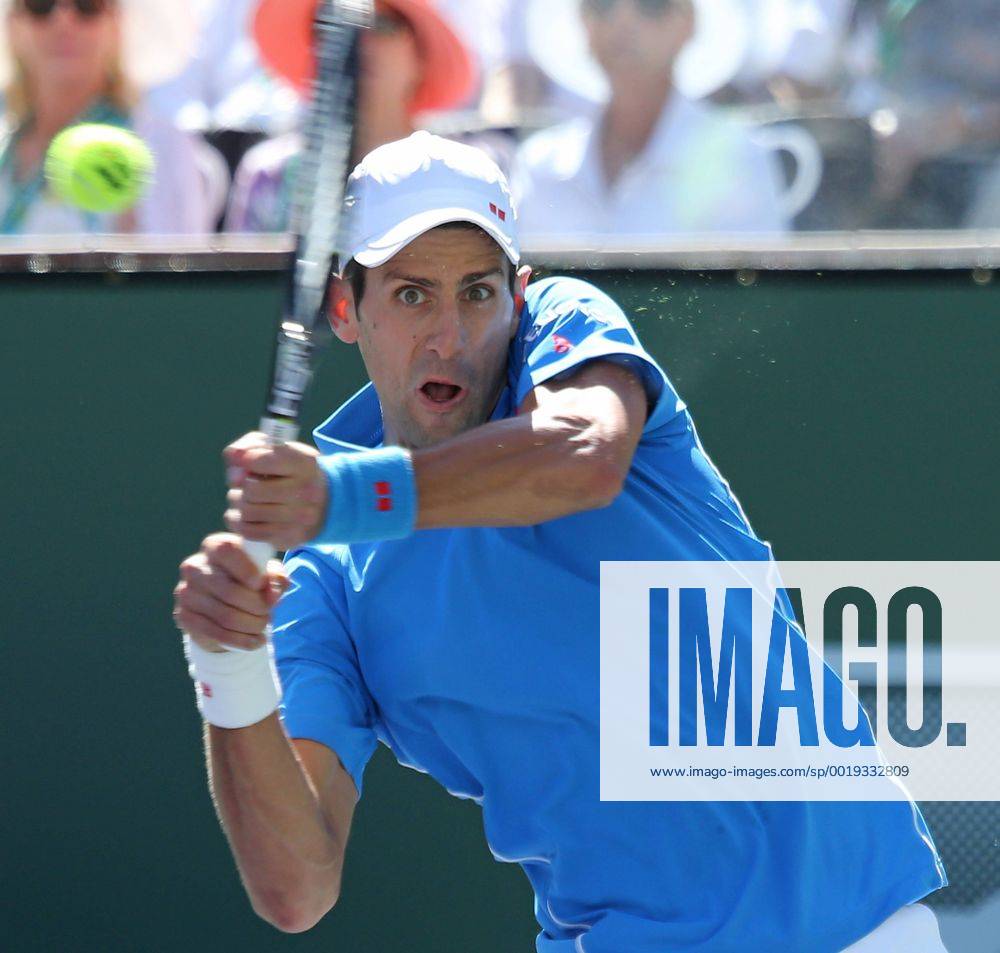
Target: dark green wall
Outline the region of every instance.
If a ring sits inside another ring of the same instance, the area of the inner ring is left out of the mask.
[[[430,779],[400,768],[381,751],[369,770],[349,853],[344,895],[338,909],[311,934],[283,938],[253,916],[241,890],[207,797],[200,756],[200,728],[170,611],[176,564],[219,524],[224,497],[220,449],[258,419],[282,279],[275,273],[195,275],[0,277],[4,533],[3,696],[4,709],[3,892],[0,933],[4,950],[287,950],[511,953],[533,949],[532,896],[519,868],[493,863],[482,836],[478,807],[451,799]],[[730,481],[756,529],[784,559],[988,559],[997,557],[999,444],[1000,297],[997,284],[977,286],[967,273],[760,273],[748,288],[729,273],[614,272],[591,276],[621,301],[691,407],[707,450]],[[364,379],[355,354],[336,344],[305,408],[313,425]]]

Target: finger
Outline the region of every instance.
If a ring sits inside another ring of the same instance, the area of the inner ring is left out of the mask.
[[[228,632],[208,617],[189,609],[180,608],[175,610],[174,615],[175,622],[180,629],[191,636],[197,635],[214,641],[220,645],[228,647],[249,650],[260,648],[266,641],[264,637]]]
[[[251,589],[259,589],[263,582],[262,575],[256,564],[243,547],[243,541],[237,536],[229,534],[216,534],[207,538],[203,544],[203,550],[210,564],[223,570],[236,581]]]
[[[286,575],[269,573],[269,585],[264,591],[264,595],[269,606],[273,608],[281,598],[291,585],[290,580]]]
[[[190,587],[179,597],[180,607],[184,610],[202,615],[214,622],[220,629],[231,634],[242,635],[261,635],[266,627],[267,621],[266,616],[254,615],[232,607],[218,600],[212,594]]]
[[[180,578],[190,580],[202,573],[207,565],[207,557],[202,551],[187,558],[180,565],[179,570]]]
[[[315,533],[311,534],[304,526],[297,524],[281,524],[261,522],[246,522],[242,520],[238,510],[227,510],[224,516],[224,521],[228,529],[237,534],[246,540],[267,542],[280,551],[287,551],[308,541]]]
[[[182,580],[175,586],[173,593],[173,612],[176,619],[177,614],[182,608],[182,602],[185,592],[189,585],[186,581]]]
[[[241,467],[235,466],[228,466],[226,469],[226,483],[231,487],[238,487],[242,485],[247,478],[247,471]]]
[[[296,525],[303,526],[310,525],[318,519],[318,508],[314,505],[292,504],[252,504],[243,502],[230,507],[229,511],[238,514],[241,520],[246,523],[271,523],[281,525]]]
[[[251,448],[241,453],[240,464],[253,474],[267,477],[280,476],[295,476],[306,477],[314,474],[316,467],[315,460],[318,456],[318,451],[298,442],[279,445]]]
[[[284,564],[280,559],[273,559],[268,562],[266,572],[269,588],[280,593],[287,591],[291,587],[292,582]]]
[[[297,475],[298,471],[296,463],[288,454],[283,452],[281,447],[263,447],[246,450],[241,456],[241,464],[248,472],[249,476],[266,478],[277,477],[291,477]]]
[[[179,588],[174,590],[176,595],[181,586],[189,586],[194,588],[207,589],[212,573],[221,571],[213,568],[203,554],[200,558],[192,558],[181,564]]]
[[[271,607],[266,599],[266,588],[251,589],[220,572],[207,575],[194,586],[229,607],[260,618],[266,622]]]
[[[243,435],[225,447],[223,451],[223,458],[228,465],[239,465],[240,458],[245,451],[254,447],[266,447],[269,442],[267,436],[257,430]]]
[[[323,496],[323,488],[316,480],[309,480],[299,477],[280,477],[262,480],[254,477],[249,477],[242,486],[233,488],[242,491],[239,497],[234,496],[232,490],[227,498],[231,505],[238,505],[241,500],[250,503],[268,504],[273,503],[319,503]]]

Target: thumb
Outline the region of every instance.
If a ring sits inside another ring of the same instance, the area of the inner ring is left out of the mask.
[[[262,589],[268,606],[274,606],[290,586],[290,580],[287,575],[282,564],[278,561],[272,561],[269,566],[264,578]]]

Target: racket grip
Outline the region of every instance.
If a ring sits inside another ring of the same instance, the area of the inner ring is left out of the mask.
[[[261,419],[260,429],[268,438],[272,444],[280,444],[295,440],[298,435],[298,427],[296,423],[287,419],[266,416]],[[244,548],[262,572],[266,569],[268,561],[276,555],[276,551],[268,543],[259,541],[244,541]]]
[[[266,416],[261,419],[260,429],[274,445],[293,441],[297,438],[299,431],[298,425],[294,422],[285,418],[279,418]]]
[[[260,541],[244,541],[244,549],[261,571],[265,570],[269,561],[276,555],[276,552],[269,543]]]

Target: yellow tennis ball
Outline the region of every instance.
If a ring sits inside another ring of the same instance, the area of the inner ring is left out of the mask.
[[[46,156],[45,175],[54,193],[64,201],[89,212],[100,213],[118,213],[126,211],[139,199],[152,180],[155,164],[152,154],[142,139],[127,130],[115,126],[100,124],[82,124],[66,128],[53,139]]]

